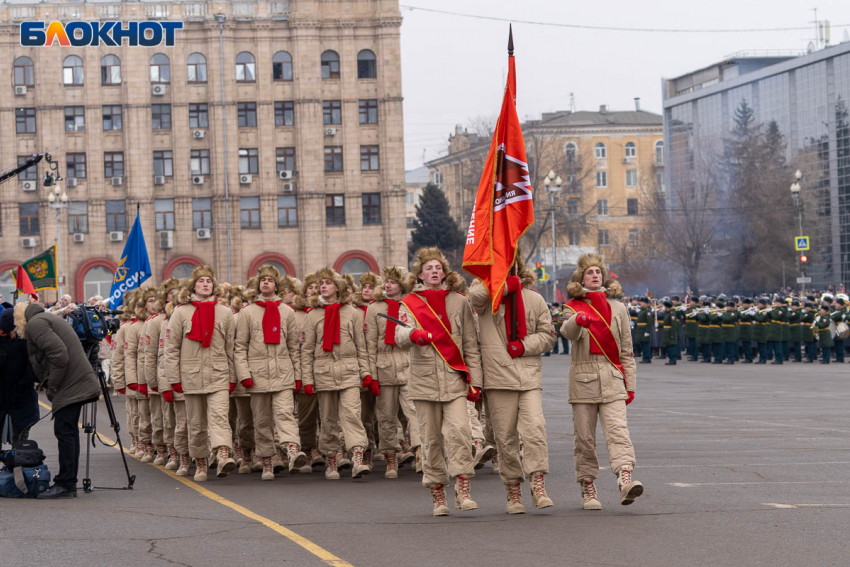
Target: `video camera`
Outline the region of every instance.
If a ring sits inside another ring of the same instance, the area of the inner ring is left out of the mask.
[[[120,326],[120,321],[115,315],[120,314],[120,311],[103,311],[95,306],[80,305],[67,316],[67,320],[74,330],[81,342],[85,344],[92,343],[98,343],[106,338],[107,336],[116,332]]]

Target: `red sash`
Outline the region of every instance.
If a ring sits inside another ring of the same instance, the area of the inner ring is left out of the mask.
[[[421,328],[432,335],[433,340],[432,345],[449,367],[456,371],[464,374],[467,381],[469,381],[469,371],[464,361],[459,347],[441,319],[436,314],[427,301],[417,294],[411,292],[400,302],[407,307]]]
[[[591,322],[590,327],[588,327],[589,334],[595,343],[601,350],[606,359],[620,371],[621,375],[625,378],[625,373],[620,360],[619,348],[609,324],[605,319],[603,315],[591,305],[580,299],[573,299],[563,305],[576,313],[583,313],[587,314]]]

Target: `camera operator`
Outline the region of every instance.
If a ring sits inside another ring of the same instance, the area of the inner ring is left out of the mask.
[[[0,431],[5,424],[7,415],[11,417],[12,429],[11,433],[13,442],[28,439],[29,428],[39,420],[38,397],[34,387],[37,380],[27,354],[27,343],[17,335],[14,318],[23,319],[26,304],[19,304],[14,310],[10,304],[4,304],[5,309],[0,315]]]
[[[40,304],[29,304],[24,311],[24,321],[17,322],[17,329],[27,342],[28,352],[36,375],[46,388],[48,400],[53,403],[54,433],[57,439],[59,456],[59,472],[54,478],[54,485],[44,492],[39,494],[37,498],[52,498],[76,496],[76,488],[80,446],[78,423],[83,404],[98,400],[100,389],[92,366],[74,329],[63,320],[47,313]]]

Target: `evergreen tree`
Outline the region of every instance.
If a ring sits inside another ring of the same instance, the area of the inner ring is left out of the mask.
[[[443,191],[436,185],[430,183],[424,187],[416,209],[416,216],[410,249],[412,255],[421,247],[438,247],[450,258],[463,249],[465,242],[464,235],[455,220],[451,217],[449,203]]]

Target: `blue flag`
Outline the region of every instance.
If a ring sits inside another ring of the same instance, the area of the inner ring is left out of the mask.
[[[151,276],[152,272],[140,221],[138,210],[137,215],[126,243],[120,260],[114,276],[110,296],[110,305],[113,310],[122,304],[124,294],[128,291],[138,287]]]

